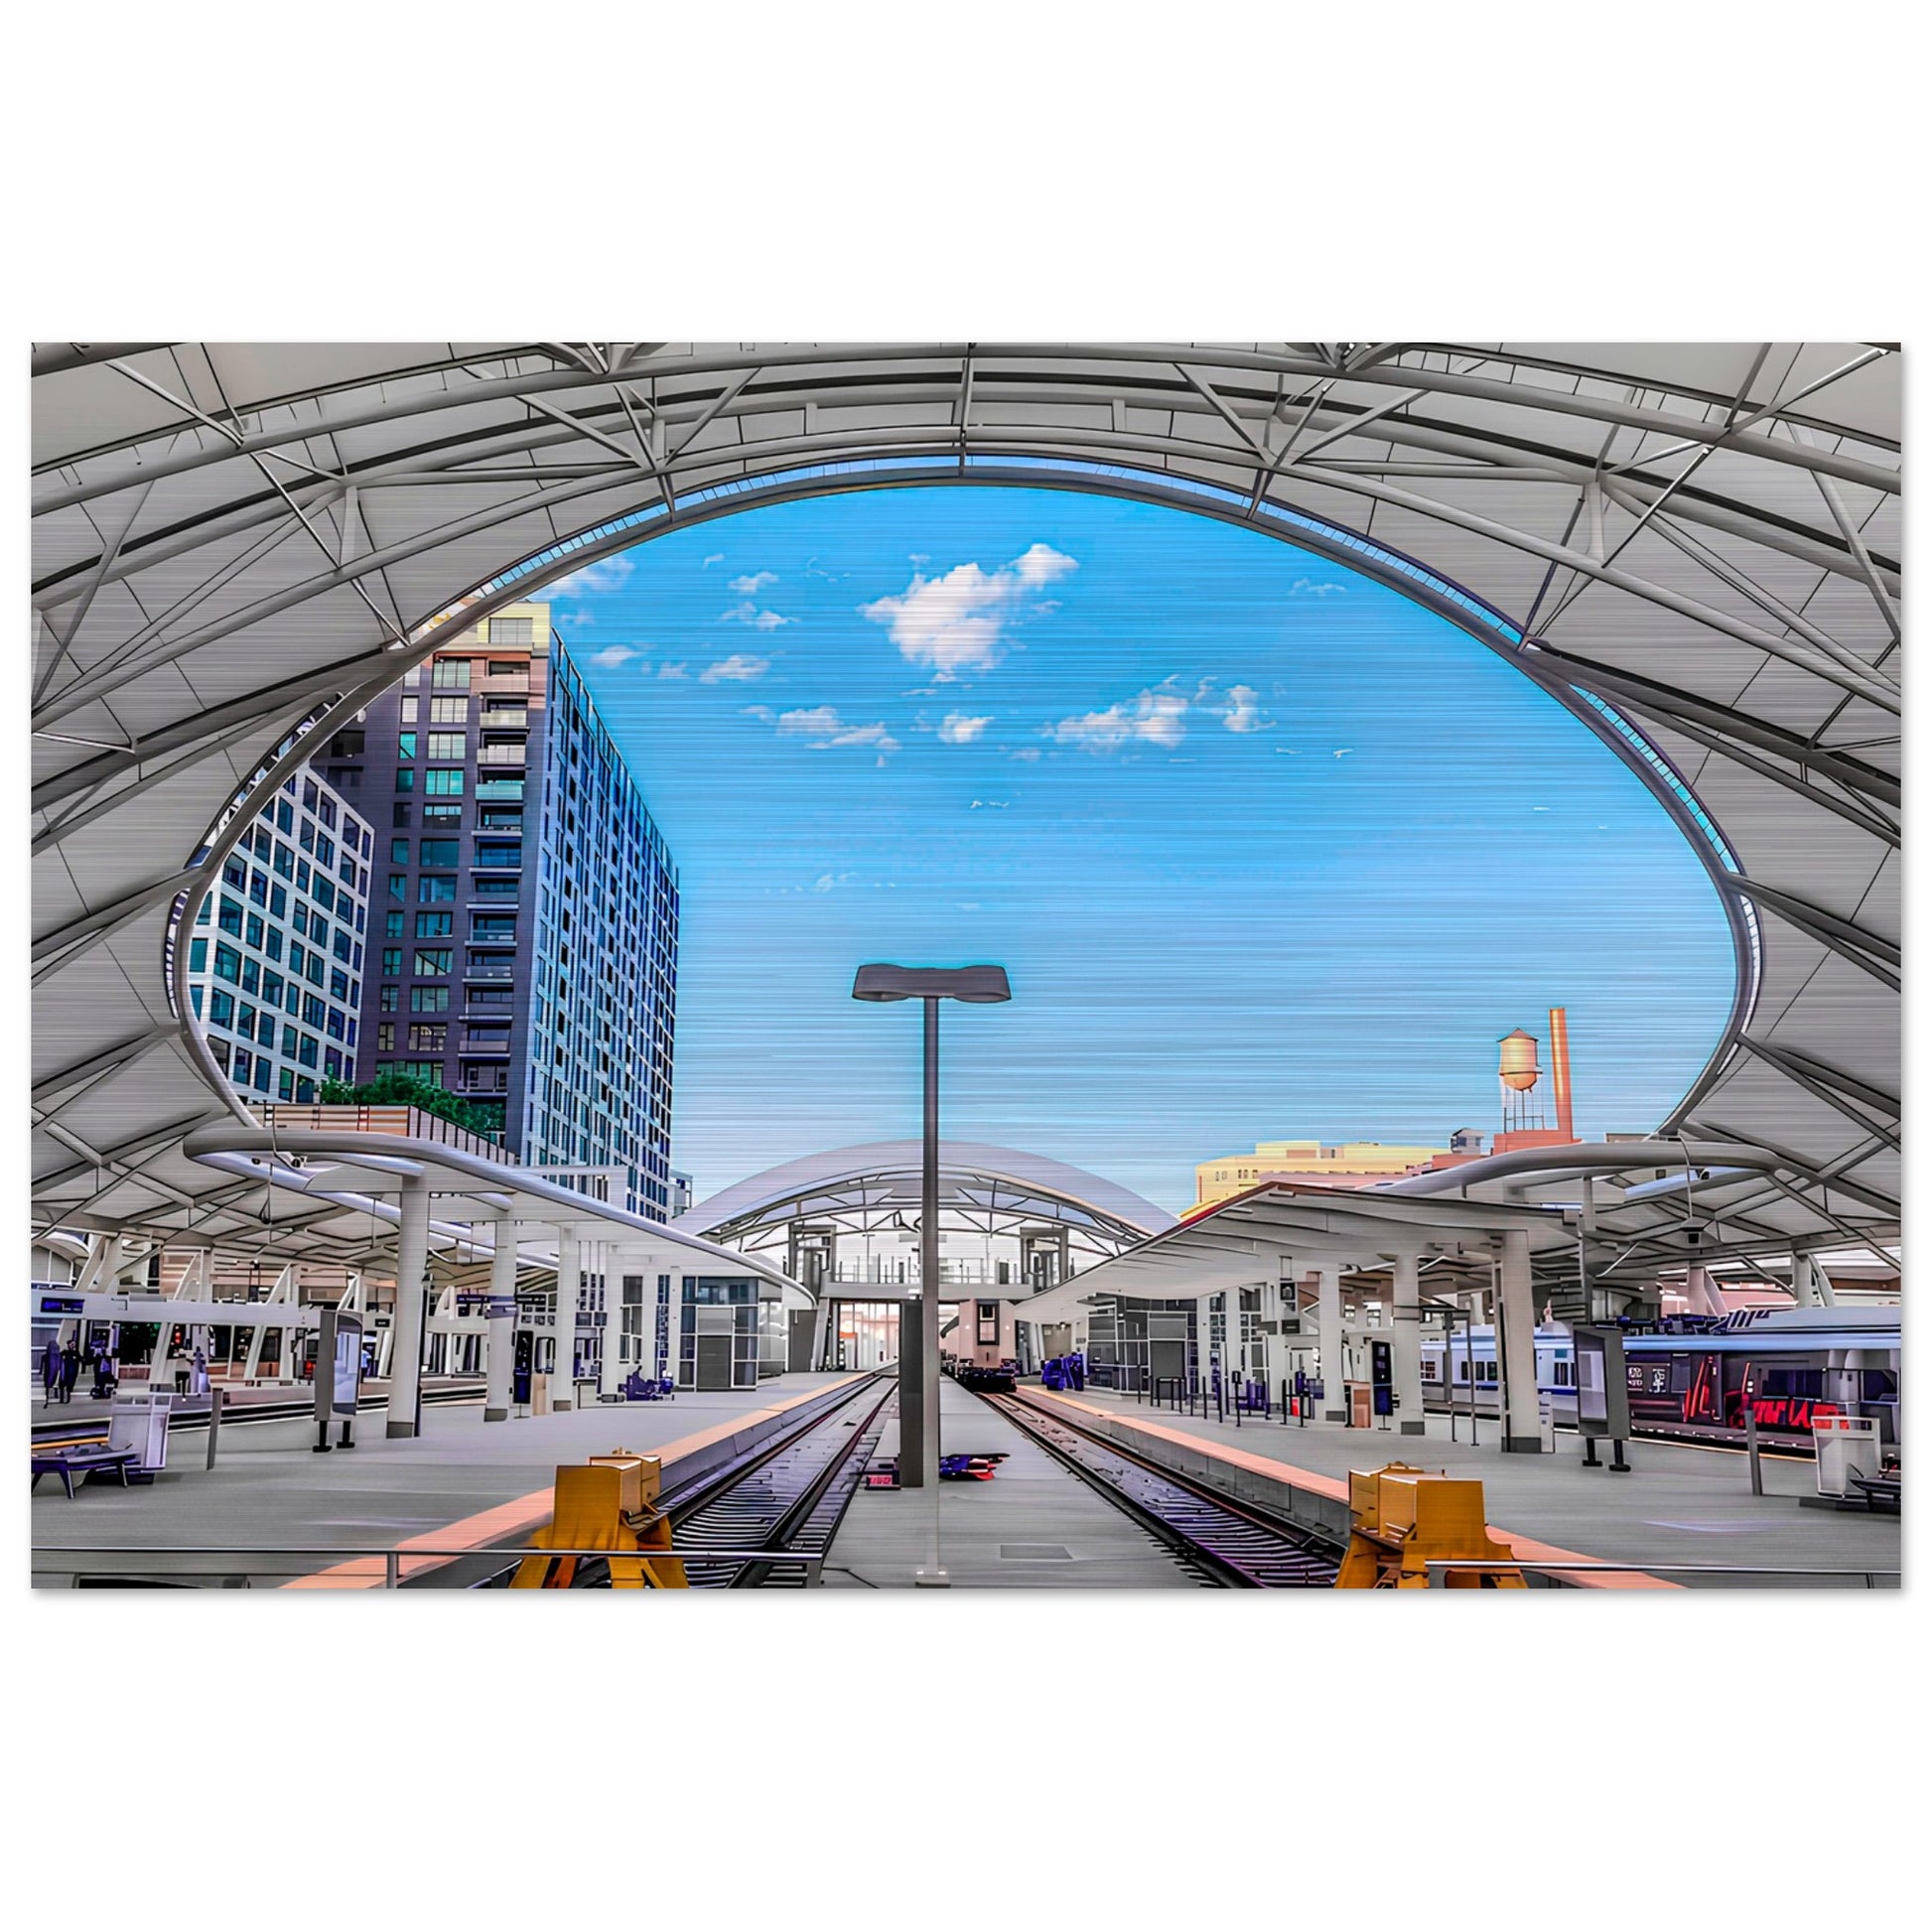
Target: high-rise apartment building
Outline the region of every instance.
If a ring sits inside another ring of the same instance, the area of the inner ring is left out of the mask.
[[[201,904],[189,941],[189,995],[216,1061],[240,1095],[256,1101],[312,1101],[323,1078],[353,1077],[363,989],[372,833],[360,812],[306,768],[287,779],[242,835],[223,863],[221,877]]]
[[[526,1165],[621,1169],[629,1210],[663,1218],[671,1211],[669,1150],[678,913],[676,874],[660,833],[543,604],[523,604],[464,629],[333,739],[323,759],[330,777],[377,826],[358,1079],[392,1067],[464,1095]]]

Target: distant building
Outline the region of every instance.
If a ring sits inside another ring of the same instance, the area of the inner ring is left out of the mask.
[[[1332,1186],[1369,1185],[1417,1171],[1449,1152],[1449,1148],[1360,1142],[1326,1145],[1311,1140],[1258,1143],[1252,1155],[1223,1156],[1196,1166],[1196,1207],[1209,1205],[1270,1179]]]
[[[392,1068],[441,1084],[468,1099],[525,1165],[622,1170],[626,1209],[665,1219],[673,1212],[669,1153],[678,923],[677,877],[663,840],[543,603],[512,606],[461,630],[330,743],[328,774],[386,828],[371,904],[371,957],[356,1077]]]
[[[221,877],[201,904],[189,941],[188,995],[216,1062],[239,1094],[255,1101],[313,1102],[322,1078],[353,1077],[363,991],[366,913],[372,852],[372,831],[337,790],[306,769],[291,776],[262,808],[223,863]]]

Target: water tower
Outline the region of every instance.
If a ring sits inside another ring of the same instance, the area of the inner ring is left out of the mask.
[[[1494,1144],[1497,1154],[1532,1146],[1575,1143],[1566,1009],[1549,1009],[1552,1061],[1551,1072],[1556,1121],[1554,1130],[1547,1125],[1537,1090],[1543,1075],[1539,1062],[1539,1038],[1517,1028],[1498,1041],[1498,1066],[1502,1127]]]

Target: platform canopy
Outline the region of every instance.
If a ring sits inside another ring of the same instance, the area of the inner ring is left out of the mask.
[[[442,615],[474,621],[594,559],[685,525],[799,495],[940,483],[1067,487],[1172,504],[1262,531],[1393,586],[1480,639],[1594,730],[1649,785],[1717,882],[1736,947],[1735,1002],[1709,1064],[1658,1128],[1685,1146],[1747,1142],[1777,1162],[1759,1218],[1780,1241],[1843,1242],[1846,1228],[1896,1230],[1900,1184],[1900,361],[1894,345],[1860,344],[1311,343],[731,345],[530,342],[327,345],[42,344],[33,359],[33,1196],[35,1225],[151,1226],[218,1237],[254,1224],[254,1195],[185,1155],[184,1133],[233,1108],[188,1014],[180,932],[251,805],[303,759],[305,732],[347,718],[429,652]]]
[[[849,1147],[808,1156],[749,1177],[685,1213],[673,1226],[754,1253],[785,1253],[793,1227],[802,1224],[857,1236],[915,1233],[921,1206],[923,1143],[905,1140]],[[1075,1266],[1113,1254],[1173,1223],[1173,1215],[1104,1177],[1026,1151],[975,1143],[939,1142],[939,1199],[942,1227],[992,1236],[1063,1229]]]

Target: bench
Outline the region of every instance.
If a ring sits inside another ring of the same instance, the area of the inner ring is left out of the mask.
[[[51,1473],[61,1475],[69,1500],[73,1497],[73,1478],[77,1472],[84,1480],[93,1473],[110,1470],[118,1472],[123,1487],[128,1486],[130,1469],[140,1459],[134,1450],[82,1447],[50,1450],[32,1455],[32,1477],[30,1493],[42,1475]]]
[[[1901,1511],[1901,1478],[1896,1474],[1871,1477],[1854,1474],[1851,1479],[1854,1485],[1863,1495],[1869,1511],[1875,1511],[1884,1505],[1894,1511]]]

